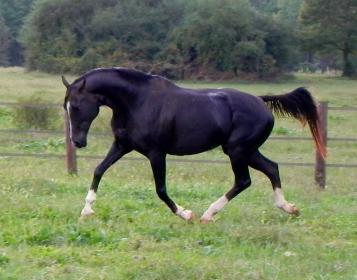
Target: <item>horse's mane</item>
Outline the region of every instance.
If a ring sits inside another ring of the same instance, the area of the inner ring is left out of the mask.
[[[112,68],[119,72],[120,77],[126,80],[137,83],[143,83],[147,82],[153,78],[153,76],[149,74],[137,70],[126,68]]]
[[[111,72],[119,74],[122,79],[128,80],[133,82],[140,83],[146,82],[153,78],[153,76],[149,74],[147,74],[141,71],[127,68],[115,67],[111,68],[99,68],[93,69],[87,72],[78,78],[73,82],[73,84],[77,82],[94,74],[97,74],[107,72]]]
[[[160,81],[173,85],[173,83],[164,77],[158,75],[154,75],[137,70],[128,68],[117,67],[113,67],[111,68],[99,68],[93,69],[87,72],[75,80],[72,84],[74,84],[82,80],[87,78],[92,75],[101,73],[105,73],[105,72],[117,74],[119,77],[131,83],[142,85],[151,81]]]

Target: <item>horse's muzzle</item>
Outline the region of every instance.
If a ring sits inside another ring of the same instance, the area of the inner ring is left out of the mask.
[[[81,140],[83,141],[78,140],[74,140],[73,143],[74,144],[76,148],[83,148],[87,146],[87,144],[86,140]]]

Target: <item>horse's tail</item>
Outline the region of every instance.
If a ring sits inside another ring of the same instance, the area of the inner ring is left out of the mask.
[[[313,137],[317,148],[321,156],[326,157],[326,148],[318,125],[319,119],[316,105],[312,97],[310,92],[306,89],[301,87],[296,89],[290,93],[281,95],[269,96],[271,95],[264,96],[260,96],[263,100],[277,115],[284,116],[291,116],[297,119],[303,123],[304,126],[307,122],[311,131]]]

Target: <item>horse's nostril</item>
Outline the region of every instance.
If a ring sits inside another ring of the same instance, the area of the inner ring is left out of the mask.
[[[81,148],[86,146],[86,142],[84,141],[75,141],[73,142],[74,144],[77,148]]]

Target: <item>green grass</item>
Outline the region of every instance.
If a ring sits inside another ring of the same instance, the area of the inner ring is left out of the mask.
[[[356,174],[354,169],[328,168],[327,190],[321,191],[315,187],[313,169],[308,167],[295,168],[282,166],[280,172],[286,197],[301,209],[300,217],[292,217],[273,207],[273,195],[268,179],[258,172],[252,171],[252,185],[222,211],[214,224],[187,223],[172,214],[156,195],[149,164],[145,161],[122,160],[104,176],[94,208],[97,214],[89,220],[78,220],[97,160],[79,160],[79,176],[68,176],[64,160],[0,157],[0,279],[192,279],[357,279],[357,203]],[[205,164],[168,162],[168,187],[170,195],[178,204],[193,210],[199,217],[210,204],[228,190],[234,179],[229,164]],[[304,85],[311,89],[319,100],[328,100],[332,106],[357,106],[357,81],[331,77],[298,75],[297,79],[278,83],[260,83],[200,84],[187,82],[184,86],[217,87],[234,87],[259,94],[288,92],[295,87]],[[0,100],[16,102],[20,98],[39,93],[47,102],[62,103],[64,92],[59,77],[38,73],[26,73],[20,68],[0,69]],[[64,154],[63,135],[0,133],[0,152],[47,153]],[[267,156],[277,161],[314,162],[314,145],[306,141],[270,141],[262,149]],[[329,134],[335,137],[356,137],[356,112],[329,112]],[[357,143],[330,142],[328,162],[356,163]],[[297,122],[283,119],[276,122],[274,135],[309,136],[308,128],[303,130]],[[98,137],[92,135],[89,140],[89,148],[79,153],[103,155],[111,142],[110,137]],[[14,128],[12,109],[0,107],[0,129]],[[202,159],[225,159],[219,149],[189,158]],[[106,125],[108,112],[103,112],[106,116],[95,123],[97,131]]]

